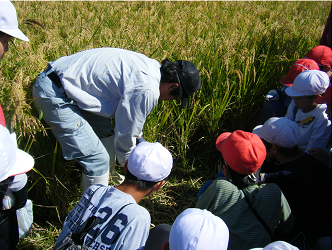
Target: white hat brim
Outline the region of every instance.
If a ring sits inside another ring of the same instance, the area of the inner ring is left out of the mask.
[[[29,154],[17,148],[16,150],[16,154],[17,158],[15,165],[13,166],[12,167],[8,173],[8,174],[7,178],[11,176],[17,175],[25,173],[29,171],[33,168],[34,164],[34,160],[32,156]]]
[[[19,29],[1,29],[0,31],[1,31],[11,36],[27,42],[29,41],[28,37],[24,35],[24,33]]]
[[[259,125],[255,127],[252,131],[252,133],[256,134],[257,135],[261,138],[262,138],[261,129],[263,126],[264,125]]]
[[[290,87],[286,88],[285,91],[287,95],[291,97],[304,96],[304,95],[305,94],[301,93],[294,91],[294,90],[291,85]]]

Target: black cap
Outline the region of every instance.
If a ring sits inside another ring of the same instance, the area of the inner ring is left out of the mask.
[[[182,102],[181,107],[182,109],[186,108],[189,97],[195,92],[200,89],[201,85],[201,81],[200,79],[199,72],[194,64],[188,61],[184,60],[180,60],[174,63],[175,67],[176,65],[176,70],[178,75],[183,92],[182,97]]]

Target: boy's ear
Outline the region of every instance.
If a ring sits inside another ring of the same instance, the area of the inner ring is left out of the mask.
[[[179,86],[179,84],[177,83],[170,83],[169,86],[169,88],[173,89],[177,89]]]
[[[169,250],[169,242],[168,241],[164,241],[161,248],[163,250]]]
[[[270,145],[272,146],[270,150],[275,154],[276,154],[278,150],[278,146],[277,146],[273,144]]]
[[[159,190],[165,183],[165,180],[163,180],[157,183],[152,187],[152,191],[155,192]]]
[[[127,167],[128,159],[125,163],[125,164],[123,169],[125,174],[126,172],[127,174],[128,166]]]

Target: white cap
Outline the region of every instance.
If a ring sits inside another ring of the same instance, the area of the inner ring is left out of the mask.
[[[280,147],[291,148],[298,144],[299,140],[301,136],[299,126],[294,122],[284,117],[278,118],[280,117],[272,117],[266,121],[263,125],[256,126],[252,132],[257,135],[261,138],[268,142],[276,145]]]
[[[328,74],[324,72],[319,70],[306,70],[302,72],[295,78],[293,85],[285,89],[287,95],[292,97],[303,96],[308,96],[325,93],[323,92],[328,88],[329,84],[329,79]]]
[[[130,173],[139,179],[142,180],[154,182],[158,182],[163,180],[170,174],[173,164],[173,159],[171,153],[167,149],[157,142],[153,143],[145,142],[141,142],[136,146],[130,154],[128,158],[128,169]]]
[[[299,250],[298,248],[286,242],[282,241],[278,241],[268,244],[266,247],[262,248],[255,248],[249,250]]]
[[[209,211],[196,208],[188,208],[179,215],[172,226],[169,237],[169,250],[203,250],[210,249],[227,250],[228,246],[229,236],[229,232],[228,228],[224,222],[220,217],[214,215]]]
[[[10,134],[7,128],[0,125],[0,182],[8,178],[8,177],[20,174],[25,173],[32,169],[34,165],[34,160],[32,156],[25,152],[17,148],[16,137],[15,133]]]
[[[18,24],[16,12],[14,5],[9,1],[5,1],[1,0],[0,3],[0,31],[1,31],[13,37],[20,39],[24,41],[29,41],[29,40],[18,27]]]

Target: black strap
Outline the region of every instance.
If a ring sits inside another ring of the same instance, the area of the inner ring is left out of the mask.
[[[60,79],[57,74],[53,71],[47,75],[56,86],[60,89],[62,86],[61,80]]]
[[[88,207],[93,195],[94,195],[99,188],[101,188],[101,186],[99,186],[91,195],[89,198],[89,199],[85,207],[84,208],[83,212],[82,212],[78,222],[77,225],[79,227],[81,223],[83,215],[84,215],[87,208]],[[76,227],[75,232],[77,229]]]
[[[9,185],[10,185],[14,178],[14,176],[10,177],[8,177],[8,178],[0,182],[0,201],[2,204],[2,201],[5,195]],[[0,206],[0,210],[2,210],[2,206]]]
[[[241,189],[243,192],[245,196],[247,202],[249,206],[253,212],[256,217],[264,227],[268,233],[271,239],[272,242],[272,233],[270,229],[266,223],[264,221],[253,207],[251,203],[244,190]]]
[[[294,106],[293,113],[293,121],[295,121],[296,115],[298,111],[298,107],[296,106]]]

